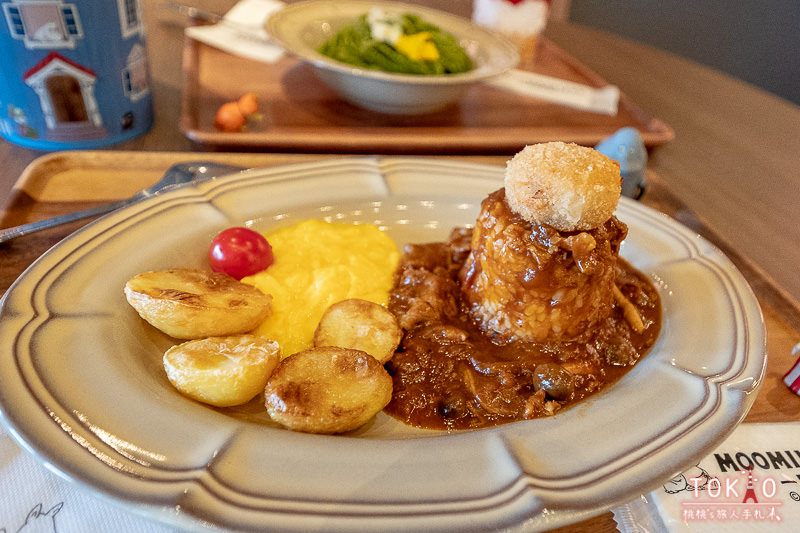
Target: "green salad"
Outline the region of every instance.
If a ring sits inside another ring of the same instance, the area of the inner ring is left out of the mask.
[[[318,49],[320,53],[333,59],[362,68],[396,73],[426,75],[452,74],[465,72],[471,70],[473,66],[470,58],[454,36],[412,14],[393,16],[387,15],[375,8],[368,13],[359,17],[358,21],[342,29]]]

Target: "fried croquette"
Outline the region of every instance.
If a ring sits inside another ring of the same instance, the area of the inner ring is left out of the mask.
[[[621,190],[620,166],[617,162],[590,148],[564,142],[550,142],[527,146],[508,162],[505,175],[506,200],[512,210],[534,225],[549,225],[561,231],[581,231],[597,228],[610,218],[616,209]]]

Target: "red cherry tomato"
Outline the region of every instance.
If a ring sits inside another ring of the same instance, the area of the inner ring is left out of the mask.
[[[270,266],[274,260],[271,246],[265,238],[257,232],[243,227],[233,227],[220,232],[211,242],[208,254],[209,262],[213,271],[225,273],[238,280],[242,278],[259,272]]]

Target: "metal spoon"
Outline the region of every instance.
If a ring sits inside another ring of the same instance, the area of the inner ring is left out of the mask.
[[[78,220],[105,214],[188,184],[204,182],[219,176],[246,170],[242,167],[213,162],[187,162],[176,164],[170,167],[159,181],[149,187],[138,192],[129,198],[115,201],[103,205],[18,226],[0,230],[0,243],[37,231]]]

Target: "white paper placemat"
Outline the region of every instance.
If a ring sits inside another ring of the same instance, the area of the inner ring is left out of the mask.
[[[620,530],[627,533],[662,532],[678,533],[757,532],[798,532],[800,521],[800,422],[787,423],[757,423],[740,425],[726,441],[692,468],[678,476],[663,487],[613,511]]]
[[[90,490],[65,480],[44,467],[31,455],[18,446],[7,432],[0,428],[0,532],[12,533],[39,532],[78,533],[110,532],[119,533],[168,533],[176,530],[129,511],[121,506],[104,500]]]

